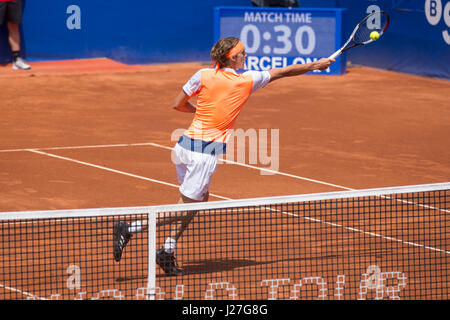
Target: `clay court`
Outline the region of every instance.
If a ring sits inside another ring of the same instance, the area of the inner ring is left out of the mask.
[[[35,62],[30,71],[13,72],[9,65],[0,67],[0,137],[0,212],[146,206],[172,204],[178,201],[178,183],[170,150],[177,140],[171,135],[175,130],[189,126],[193,115],[172,110],[171,103],[189,77],[206,64],[186,63],[162,65],[129,66],[106,59],[94,59],[57,62]],[[279,167],[268,172],[268,166],[261,163],[251,164],[222,163],[212,180],[210,200],[238,199],[436,183],[450,181],[450,111],[448,101],[450,86],[448,81],[427,78],[351,65],[344,76],[307,75],[279,80],[252,95],[234,126],[244,130],[279,129]]]
[[[170,150],[163,147],[173,147],[172,131],[189,126],[193,116],[171,110],[171,103],[189,77],[203,65],[195,63],[147,66],[128,66],[101,59],[67,63],[36,63],[31,71],[11,72],[9,66],[0,68],[1,96],[1,194],[0,211],[64,209],[170,204],[179,200],[176,187],[104,170],[75,162],[80,161],[167,183],[177,184],[175,169],[170,159]],[[450,112],[448,108],[449,82],[360,67],[351,67],[345,76],[326,76],[310,75],[280,80],[253,94],[239,118],[235,128],[250,129],[279,129],[279,172],[296,176],[262,175],[258,170],[230,164],[220,165],[211,188],[212,193],[232,199],[309,193],[418,184],[448,181],[450,176],[449,158]],[[329,185],[302,180],[308,178],[345,187],[341,189]],[[53,156],[67,157],[74,161],[58,159]],[[42,151],[39,155],[26,149]]]

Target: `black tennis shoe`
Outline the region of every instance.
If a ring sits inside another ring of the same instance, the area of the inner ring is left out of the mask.
[[[113,232],[113,250],[115,261],[119,262],[121,259],[122,254],[123,250],[129,241],[131,237],[131,233],[129,231],[129,224],[125,222],[121,221],[117,221],[119,222],[115,222]]]
[[[178,268],[176,264],[175,257],[173,253],[167,253],[164,249],[163,247],[157,251],[156,256],[156,262],[164,271],[167,275],[171,276],[182,275],[184,274],[183,270]]]

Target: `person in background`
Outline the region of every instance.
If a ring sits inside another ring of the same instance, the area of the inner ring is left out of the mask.
[[[20,55],[20,33],[19,26],[23,19],[22,16],[22,4],[21,0],[0,0],[0,27],[6,20],[9,34],[8,33],[8,38],[12,54],[12,68],[15,70],[27,70],[31,68]]]

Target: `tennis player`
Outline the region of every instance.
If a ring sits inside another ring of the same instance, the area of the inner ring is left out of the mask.
[[[216,67],[202,69],[195,73],[185,84],[173,103],[173,108],[181,112],[195,113],[194,118],[190,126],[181,137],[175,146],[174,151],[177,175],[180,185],[180,196],[179,203],[187,203],[207,201],[211,179],[217,167],[219,154],[226,153],[226,144],[231,135],[235,121],[251,94],[271,82],[281,78],[301,75],[310,71],[327,69],[335,60],[325,58],[309,63],[292,65],[281,68],[276,68],[266,71],[248,71],[241,74],[237,71],[244,68],[246,55],[245,48],[239,39],[234,37],[227,37],[219,40],[213,47],[211,51],[211,57]],[[177,219],[164,245],[157,251],[156,262],[168,275],[182,275],[184,271],[176,266],[174,253],[177,241],[191,221],[197,212],[188,212]],[[145,221],[137,221],[132,223],[120,222],[116,223],[114,229],[114,254],[116,261],[120,261],[123,249],[131,238],[132,234],[146,229]],[[197,95],[197,105],[193,105],[189,100]]]

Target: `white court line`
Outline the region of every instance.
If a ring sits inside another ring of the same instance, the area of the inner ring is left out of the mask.
[[[31,299],[45,300],[49,300],[48,299],[40,297],[38,297],[28,292],[24,291],[14,288],[0,284],[0,288],[2,288],[6,290],[22,294],[25,296],[26,296]]]
[[[38,153],[49,156],[90,166],[140,179],[175,187],[180,187],[177,185],[171,184],[163,181],[140,176],[96,165],[91,164],[77,160],[48,153],[38,150],[64,150],[77,149],[100,148],[122,147],[139,146],[152,146],[172,151],[174,148],[155,143],[147,142],[145,143],[119,144],[97,145],[81,146],[57,147],[21,149],[0,150],[0,152],[9,152],[28,151]],[[220,161],[253,169],[268,172],[272,174],[286,176],[292,178],[329,186],[350,191],[357,191],[357,189],[347,187],[309,178],[299,176],[268,169],[246,164],[224,159],[220,159]],[[430,209],[437,210],[444,212],[448,212],[447,210],[441,209],[426,205],[420,204],[398,199],[397,201],[409,204],[411,204]],[[224,200],[232,200],[229,198],[210,193],[211,196]]]
[[[159,180],[141,176],[114,169],[82,161],[78,160],[49,153],[32,149],[28,149],[27,151],[47,156],[63,160],[72,162],[91,167],[127,176],[143,180],[161,184],[172,187],[179,188],[179,185],[174,184]],[[224,200],[232,200],[229,198],[210,193],[210,195]]]
[[[269,169],[255,166],[243,163],[233,161],[225,159],[218,160],[227,163],[241,166],[262,171],[273,174],[274,175],[280,175],[300,180],[302,180],[319,184],[321,184],[333,187],[350,191],[356,191],[356,189],[349,188],[344,186],[334,184],[318,180],[300,176],[295,175]],[[148,146],[149,145],[170,150],[173,150],[173,148],[154,143],[148,143]]]
[[[310,182],[329,186],[340,189],[351,191],[358,191],[355,189],[318,180],[286,173],[269,169],[246,164],[224,159],[220,159],[218,160],[227,163],[241,166],[270,173],[274,175],[279,175]],[[147,142],[145,143],[121,144],[97,145],[85,146],[63,147],[54,147],[35,149],[22,149],[0,150],[0,152],[26,151],[35,150],[59,150],[76,149],[99,148],[121,147],[140,146],[152,146],[172,151],[174,148],[155,143]],[[447,210],[441,209],[426,205],[414,203],[408,201],[397,199],[397,201],[402,202],[408,204],[412,204],[420,206],[425,208],[447,212]],[[219,196],[211,193],[209,194],[220,199],[226,200],[230,200],[230,198]],[[139,178],[146,180],[150,178],[141,177]],[[156,180],[152,181],[156,183]],[[165,183],[161,181],[163,184]]]
[[[17,149],[12,149],[0,150],[0,153],[13,152],[28,151],[32,150],[39,151],[39,150],[44,151],[60,150],[83,149],[104,148],[123,147],[146,146],[151,146],[168,150],[173,150],[173,147],[170,147],[155,143],[147,142],[145,143],[119,144],[95,145],[80,146],[60,147],[35,148]],[[289,177],[294,179],[306,181],[310,182],[329,186],[340,189],[351,191],[355,191],[358,189],[355,189],[327,182],[300,176],[264,168],[259,167],[247,164],[224,159],[218,159],[225,163],[232,164],[261,171],[269,173],[275,175],[279,175]]]
[[[318,219],[299,215],[274,209],[267,207],[268,210],[304,219],[305,220],[311,221],[328,225],[335,227],[345,229],[357,233],[365,234],[370,236],[384,239],[389,241],[396,242],[412,246],[419,247],[433,251],[444,253],[450,256],[450,251],[420,244],[392,237],[386,236],[372,232],[366,231],[359,229],[342,225],[336,223],[325,221]],[[385,198],[391,199],[388,197],[382,197]],[[436,207],[432,209],[437,209]]]
[[[152,143],[134,143],[130,144],[115,144],[93,145],[74,146],[62,147],[53,147],[31,148],[8,149],[6,149],[0,150],[0,153],[19,152],[27,151],[32,150],[61,150],[82,149],[87,149],[104,148],[125,147],[136,146],[140,146],[155,145]]]

